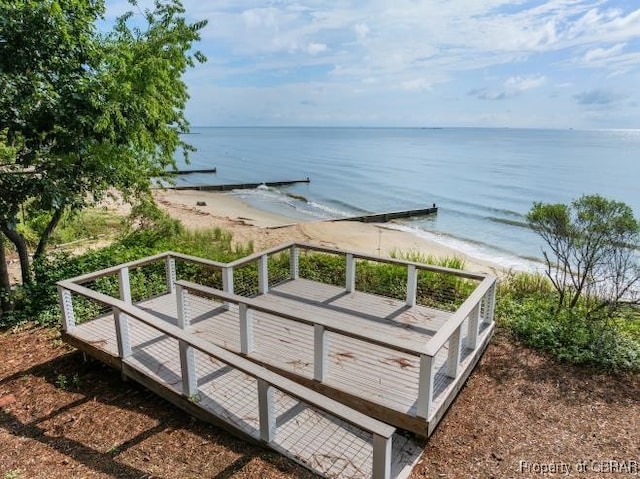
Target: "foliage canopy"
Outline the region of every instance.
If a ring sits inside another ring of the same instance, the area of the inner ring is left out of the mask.
[[[180,0],[156,0],[154,8],[137,14],[130,12],[117,19],[111,32],[103,33],[96,28],[104,13],[104,0],[0,0],[0,130],[4,135],[0,158],[0,230],[16,247],[20,256],[24,283],[29,281],[29,260],[26,244],[17,228],[20,210],[26,207],[28,213],[50,215],[33,257],[41,257],[48,239],[65,211],[80,209],[101,199],[113,189],[120,191],[126,199],[138,196],[149,190],[149,177],[159,174],[174,164],[174,153],[180,146],[186,153],[192,149],[179,136],[189,129],[184,113],[188,92],[182,77],[186,70],[206,58],[192,48],[206,22],[188,23]]]
[[[634,216],[631,208],[624,203],[604,198],[598,195],[585,195],[568,205],[535,203],[527,216],[529,224],[545,241],[549,249],[543,252],[546,263],[546,273],[558,294],[558,309],[573,309],[580,304],[587,308],[587,317],[611,319],[620,308],[628,304],[637,304],[640,300],[640,258],[637,251],[640,241],[640,224]]]

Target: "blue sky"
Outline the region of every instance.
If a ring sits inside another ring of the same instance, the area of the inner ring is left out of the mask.
[[[199,47],[210,59],[185,76],[191,96],[187,112],[193,126],[282,126],[451,126],[589,128],[640,128],[640,0],[418,0],[334,1],[182,0],[190,20],[209,19]],[[125,0],[107,0],[108,20],[130,8]]]

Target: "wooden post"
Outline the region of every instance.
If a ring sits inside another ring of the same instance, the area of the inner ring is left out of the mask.
[[[479,302],[473,309],[469,315],[468,320],[468,328],[467,343],[467,347],[473,350],[475,350],[477,346],[478,335],[479,331],[480,305]]]
[[[132,354],[131,348],[129,330],[129,323],[127,315],[123,313],[117,308],[113,308],[116,334],[119,356],[122,360],[128,357]],[[132,304],[129,269],[128,267],[123,267],[118,270],[119,291],[120,299],[127,304]]]
[[[196,396],[198,392],[197,387],[197,376],[195,364],[195,352],[192,346],[185,341],[179,340],[179,351],[181,368],[182,382],[182,387],[183,395],[190,397]],[[186,330],[190,325],[190,318],[187,305],[188,294],[182,285],[176,285],[177,307],[177,324],[182,330]]]
[[[62,324],[63,330],[67,333],[72,332],[75,328],[75,318],[72,297],[72,295],[70,291],[58,285],[57,287],[60,307],[62,315]]]
[[[184,330],[190,325],[190,319],[188,309],[188,292],[181,284],[176,285],[177,321],[177,326]]]
[[[222,275],[223,291],[233,294],[234,292],[234,282],[233,267],[222,267]]]
[[[121,359],[125,359],[131,356],[132,352],[130,340],[128,317],[122,313],[120,309],[116,307],[113,307],[113,311],[115,323],[115,328],[118,350],[119,356]]]
[[[432,403],[433,395],[434,378],[433,371],[433,357],[428,355],[422,354],[420,358],[419,385],[416,416],[428,420],[429,416],[429,411]]]
[[[494,321],[494,315],[496,295],[497,279],[487,293],[487,300],[488,304],[486,317],[484,319],[485,323],[490,324]]]
[[[267,382],[261,378],[257,378],[258,390],[259,413],[260,431],[260,437],[263,442],[270,443],[275,439],[276,427],[275,402],[274,397],[274,388]]]
[[[119,291],[120,299],[124,302],[130,304],[132,303],[130,284],[129,269],[128,267],[123,267],[118,270],[119,287]]]
[[[325,381],[327,361],[327,351],[326,330],[323,325],[315,324],[314,327],[314,380],[321,382]]]
[[[252,312],[246,303],[239,303],[240,334],[240,350],[242,354],[250,354],[254,350],[253,341],[253,323]]]
[[[456,378],[458,373],[461,354],[461,326],[458,326],[452,334],[449,339],[448,346],[447,369],[447,376],[451,378]]]
[[[391,475],[392,441],[392,437],[386,438],[373,433],[373,468],[372,475],[373,479],[389,479]]]
[[[268,277],[268,255],[264,254],[259,257],[258,263],[258,290],[259,294],[266,294],[269,288]]]
[[[415,265],[408,265],[407,272],[407,281],[406,302],[407,306],[411,307],[416,305],[417,283],[417,271]]]
[[[299,278],[299,250],[295,245],[290,247],[290,275],[291,279],[295,280]]]
[[[352,253],[346,253],[346,291],[350,293],[355,291],[355,261]]]
[[[488,300],[487,298],[488,296],[486,292],[481,299],[480,302],[480,314],[481,322],[484,323],[486,322],[486,318],[488,313]]]
[[[234,281],[233,268],[229,267],[223,267],[221,273],[222,271],[222,277],[223,291],[233,294],[234,292]],[[230,307],[230,302],[223,302],[223,307],[228,311]]]
[[[176,270],[175,259],[170,256],[168,256],[165,263],[165,270],[167,289],[168,293],[171,294],[175,291],[176,274]]]

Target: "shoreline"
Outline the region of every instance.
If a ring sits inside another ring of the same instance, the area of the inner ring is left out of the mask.
[[[499,264],[484,259],[472,257],[458,250],[435,241],[412,234],[383,224],[324,220],[303,222],[284,216],[260,210],[227,193],[189,190],[153,190],[153,195],[160,207],[173,217],[179,219],[188,229],[202,229],[219,227],[232,233],[234,243],[246,244],[252,242],[256,251],[293,241],[307,242],[341,249],[388,257],[395,251],[405,253],[420,253],[438,258],[447,257],[456,257],[464,260],[466,270],[495,275],[504,275],[506,269]]]

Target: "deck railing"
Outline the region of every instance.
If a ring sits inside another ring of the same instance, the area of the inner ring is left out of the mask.
[[[435,358],[444,346],[448,347],[446,363],[446,376],[452,379],[456,379],[461,372],[462,327],[466,319],[468,329],[466,347],[473,353],[478,346],[477,340],[482,323],[490,324],[492,319],[488,307],[482,308],[482,303],[492,304],[495,291],[495,278],[485,278],[475,292],[432,338],[426,340],[424,344],[417,344],[415,340],[398,338],[372,328],[365,330],[357,325],[335,319],[309,314],[291,314],[282,308],[261,305],[252,299],[185,281],[178,281],[176,285],[178,306],[178,311],[188,311],[189,292],[228,304],[237,304],[240,345],[241,354],[250,355],[254,350],[253,312],[265,313],[285,320],[307,325],[313,327],[313,380],[324,383],[327,373],[327,332],[359,340],[367,343],[414,356],[419,360],[418,389],[416,416],[428,420],[432,411],[434,394]]]
[[[131,321],[138,321],[178,341],[183,395],[189,399],[198,395],[195,350],[220,361],[256,379],[258,391],[259,425],[259,439],[267,444],[276,441],[275,389],[280,391],[372,435],[372,478],[389,479],[391,472],[392,450],[392,439],[396,429],[272,372],[265,368],[207,341],[200,339],[185,331],[190,326],[183,302],[179,302],[177,327],[168,323],[130,304],[127,297],[120,299],[89,289],[77,283],[95,279],[94,275],[85,275],[73,280],[63,281],[58,284],[66,331],[73,330],[74,313],[71,295],[76,294],[102,304],[111,310],[114,318],[119,358],[126,363],[133,353],[129,333]],[[101,271],[99,275],[106,276],[117,272],[122,280],[120,284],[126,290],[128,269],[165,258],[169,261],[177,256],[172,254],[158,256]],[[177,286],[179,292],[182,287],[179,282]],[[236,296],[228,295],[230,299]]]
[[[408,306],[414,306],[425,297],[431,296],[427,305],[446,310],[455,310],[465,299],[463,295],[472,291],[487,276],[475,273],[400,259],[372,255],[303,243],[290,243],[250,255],[227,264],[228,284],[234,284],[234,288],[224,288],[225,291],[247,296],[266,293],[271,286],[285,280],[306,277],[301,267],[301,254],[310,253],[320,253],[342,259],[341,269],[330,280],[334,285],[338,276],[347,293],[357,291],[359,282],[359,267],[366,263],[385,264],[398,268],[397,278],[402,277],[402,284],[400,288],[403,292],[403,299]],[[418,295],[419,278],[421,274],[430,274],[435,283],[442,283],[445,278],[451,280],[444,288],[435,288]],[[234,282],[234,272],[251,267],[258,271],[252,284]],[[378,290],[368,290],[364,287],[363,292],[371,292],[381,295],[386,294]],[[311,279],[327,282],[327,278],[315,276]],[[283,263],[287,261],[287,274],[283,274]],[[464,290],[458,297],[454,298],[457,292],[455,288]]]
[[[284,318],[312,324],[314,329],[315,379],[322,380],[326,370],[326,331],[328,330],[415,355],[419,358],[419,379],[416,416],[429,420],[434,400],[435,356],[447,346],[446,376],[456,379],[461,373],[463,324],[467,322],[466,348],[474,352],[478,346],[478,336],[482,326],[493,322],[496,287],[495,277],[408,261],[334,249],[310,244],[291,243],[257,253],[227,264],[172,252],[168,252],[84,275],[59,283],[58,287],[64,330],[71,333],[76,323],[72,292],[91,301],[88,291],[130,304],[145,298],[132,299],[130,276],[131,271],[164,263],[164,287],[149,289],[156,294],[174,293],[177,285],[217,298],[225,302],[238,304],[240,309],[241,351],[247,353],[251,348],[251,330],[250,311],[261,309],[248,298],[267,293],[271,287],[280,282],[301,277],[300,259],[301,253],[314,252],[332,255],[342,260],[345,292],[355,292],[357,283],[358,261],[390,264],[404,269],[404,300],[408,307],[416,305],[418,296],[419,273],[432,273],[471,281],[473,291],[465,298],[459,298],[454,313],[434,336],[417,348],[414,342],[395,340],[371,330],[365,334],[354,330],[347,324],[333,324],[316,319],[289,315],[284,311],[270,311]],[[190,264],[210,270],[215,276],[206,289],[200,284],[182,282],[190,276],[179,272],[180,267]],[[117,291],[110,294],[84,287],[80,289],[69,287],[90,283],[109,277],[117,277]],[[117,313],[116,328],[119,346],[127,350],[126,323]]]

